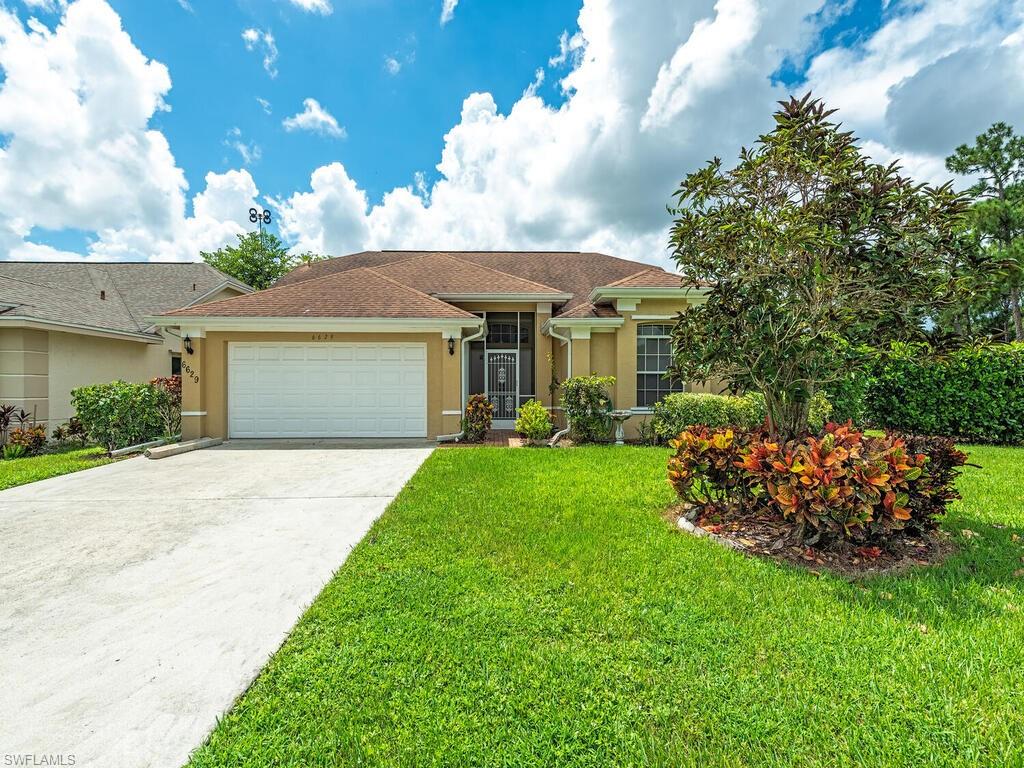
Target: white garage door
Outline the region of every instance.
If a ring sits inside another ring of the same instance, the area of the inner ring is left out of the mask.
[[[421,343],[230,343],[228,381],[229,436],[237,438],[306,437],[427,437],[426,414],[426,345]]]

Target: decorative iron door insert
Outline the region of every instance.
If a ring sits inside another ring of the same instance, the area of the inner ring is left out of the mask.
[[[487,350],[486,381],[487,397],[494,407],[493,421],[515,421],[518,398],[518,379],[517,350]]]

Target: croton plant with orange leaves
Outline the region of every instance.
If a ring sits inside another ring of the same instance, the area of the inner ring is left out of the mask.
[[[822,433],[784,442],[763,433],[698,427],[683,432],[670,445],[675,451],[669,462],[669,478],[681,499],[709,511],[726,507],[734,511],[777,514],[803,531],[814,530],[850,539],[862,540],[908,529],[919,531],[934,527],[949,501],[958,497],[953,482],[966,457],[944,438],[868,437],[850,425],[828,424]]]

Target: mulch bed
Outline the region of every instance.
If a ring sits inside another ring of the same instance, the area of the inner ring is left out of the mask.
[[[898,572],[914,567],[938,564],[953,552],[955,547],[945,532],[937,530],[920,537],[909,536],[895,538],[883,548],[875,546],[860,546],[840,540],[824,547],[811,547],[799,542],[795,526],[768,516],[732,516],[725,514],[686,521],[685,515],[689,510],[681,504],[675,504],[667,510],[668,518],[683,530],[695,535],[708,537],[723,545],[749,555],[787,563],[816,572],[826,570],[851,578]]]

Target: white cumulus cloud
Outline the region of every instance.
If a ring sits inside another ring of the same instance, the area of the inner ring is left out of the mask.
[[[296,114],[283,120],[282,125],[288,131],[307,131],[335,138],[343,138],[347,135],[345,129],[339,125],[337,119],[321,106],[317,99],[307,98],[303,102],[303,110]]]
[[[459,121],[446,134],[435,181],[428,188],[422,175],[373,202],[338,162],[313,172],[309,189],[280,199],[282,230],[288,238],[320,252],[341,253],[367,248],[544,248],[593,249],[667,265],[668,202],[680,178],[716,155],[732,161],[739,149],[770,128],[776,100],[811,89],[840,111],[838,117],[862,138],[864,149],[881,162],[899,157],[908,173],[922,180],[945,181],[944,155],[998,119],[1016,119],[1024,130],[1024,87],[1018,75],[1024,64],[1024,3],[995,0],[931,0],[886,6],[881,27],[841,46],[821,48],[821,28],[840,12],[818,0],[653,0],[640,4],[626,0],[584,0],[576,30],[563,34],[548,66],[570,68],[560,82],[565,101],[555,107],[538,96],[543,71],[505,113],[488,92],[467,95]],[[772,78],[781,66],[811,58],[805,80],[787,88]]]
[[[193,198],[194,215],[187,216],[187,184],[164,135],[149,125],[156,112],[169,108],[164,100],[172,85],[167,67],[141,53],[121,26],[120,19],[104,0],[79,0],[69,5],[63,18],[53,30],[36,21],[25,28],[14,13],[0,9],[0,133],[6,137],[0,156],[0,258],[146,258],[195,260],[201,248],[217,248],[243,229],[248,203],[258,195],[255,183],[246,170],[206,175],[206,189]],[[92,234],[85,254],[67,254],[32,239],[34,229],[78,229]],[[219,214],[236,205],[240,209],[228,217]]]
[[[1000,118],[1024,129],[1024,1],[1016,0],[927,0],[883,4],[881,26],[823,45],[822,28],[846,8],[811,0],[583,0],[576,27],[552,42],[552,55],[507,109],[486,91],[466,94],[430,174],[410,172],[409,182],[374,199],[340,161],[309,169],[309,182],[274,199],[282,236],[294,250],[339,254],[366,248],[594,249],[667,266],[668,203],[681,177],[717,155],[732,163],[739,149],[770,128],[776,100],[811,90],[839,110],[838,118],[861,138],[865,150],[881,162],[899,158],[909,173],[923,181],[944,181],[943,157]],[[199,249],[215,248],[246,228],[245,211],[260,198],[255,179],[244,169],[207,174],[204,189],[191,197],[164,135],[150,126],[170,90],[169,72],[137,50],[104,0],[77,0],[56,29],[23,26],[12,12],[0,10],[0,134],[0,244],[12,257],[57,258],[68,255],[33,240],[33,228],[77,228],[96,234],[85,257],[195,258]],[[345,129],[319,102],[309,97],[283,127],[342,137]],[[245,42],[266,55],[266,32],[253,28]],[[803,68],[789,87],[778,83],[776,72]],[[555,102],[544,99],[553,79],[561,95]],[[444,4],[449,20],[456,4]]]

